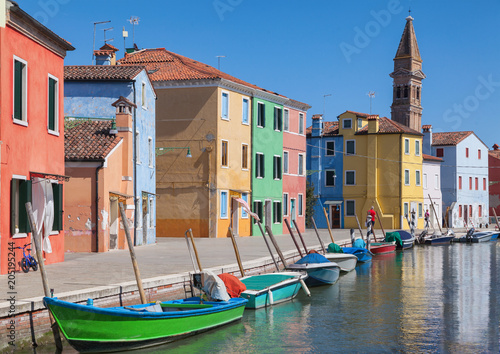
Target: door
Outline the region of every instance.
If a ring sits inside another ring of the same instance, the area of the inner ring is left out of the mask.
[[[296,220],[296,214],[295,199],[291,199],[290,202],[290,214],[291,228],[294,228],[294,222],[292,221]]]
[[[233,198],[231,198],[231,221],[232,225],[231,226],[234,236],[238,236],[239,234],[239,217],[238,219],[239,213],[239,203]]]
[[[340,228],[340,205],[331,205],[330,208],[330,218],[331,228],[338,229]]]
[[[268,227],[272,228],[272,201],[270,200],[266,200],[265,203],[265,226]]]
[[[463,209],[464,220],[465,226],[467,225],[468,221],[468,206],[466,205],[463,206],[464,210]]]
[[[109,244],[109,248],[110,250],[115,249],[117,249],[117,245],[119,225],[118,210],[119,210],[118,205],[118,198],[114,197],[113,197],[111,198],[110,199],[110,227]]]

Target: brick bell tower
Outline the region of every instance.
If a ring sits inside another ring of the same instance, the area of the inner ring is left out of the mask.
[[[391,119],[409,127],[419,133],[421,129],[421,117],[422,113],[421,98],[421,93],[422,80],[426,77],[422,70],[422,62],[413,25],[413,18],[409,15],[406,19],[406,23],[394,61],[394,70],[390,75],[393,80],[393,102],[391,106]]]

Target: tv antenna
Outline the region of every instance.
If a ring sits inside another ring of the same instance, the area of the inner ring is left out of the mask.
[[[332,96],[332,94],[324,94],[323,96],[324,100],[323,109],[323,116],[325,119],[325,109],[326,101],[326,97]]]
[[[108,23],[112,22],[109,20],[107,21],[102,21],[94,22],[93,38],[93,42],[92,59],[92,64],[94,64],[94,59],[95,43],[96,25],[101,24]]]
[[[136,16],[131,16],[128,20],[133,26],[133,43],[135,46],[135,26],[139,24],[139,22],[140,18]]]
[[[221,58],[225,58],[227,56],[220,55],[215,57],[219,58],[218,59],[218,69],[220,72],[220,60]]]
[[[105,44],[109,41],[113,41],[114,39],[115,38],[107,39],[106,38],[106,31],[110,31],[114,29],[115,28],[111,27],[109,28],[103,29],[104,35],[104,44]]]
[[[372,98],[375,97],[375,93],[374,91],[370,91],[366,94],[369,96],[370,100],[370,115],[372,115]]]

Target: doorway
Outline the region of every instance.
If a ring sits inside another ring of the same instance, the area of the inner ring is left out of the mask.
[[[270,200],[265,200],[265,226],[268,227],[272,228],[272,201]]]
[[[331,228],[338,229],[340,229],[340,205],[330,205],[330,218]]]
[[[231,227],[234,236],[239,236],[239,203],[234,199],[236,198],[231,198]]]
[[[468,206],[466,205],[464,205],[464,221],[465,225],[463,226],[467,226],[468,222],[468,217],[469,213],[468,210]]]
[[[294,222],[296,219],[296,208],[295,204],[296,200],[295,199],[291,199],[290,202],[290,214],[291,228],[293,229],[295,226]]]
[[[109,244],[109,248],[110,250],[117,249],[117,245],[119,226],[119,220],[118,213],[119,215],[118,209],[119,211],[118,202],[118,198],[114,197],[113,197],[111,198],[110,199],[110,227]]]

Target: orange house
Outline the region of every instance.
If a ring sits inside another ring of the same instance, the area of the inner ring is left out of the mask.
[[[14,248],[31,242],[31,232],[25,207],[25,202],[32,202],[34,209],[41,211],[51,209],[39,221],[41,232],[50,242],[52,252],[44,254],[46,264],[64,261],[63,211],[62,198],[65,178],[64,172],[63,100],[64,59],[67,51],[75,50],[69,43],[55,34],[21,9],[15,2],[0,0],[0,139],[1,143],[0,192],[0,273],[4,274],[18,268],[22,257],[22,251]],[[15,257],[14,263],[7,261]]]

